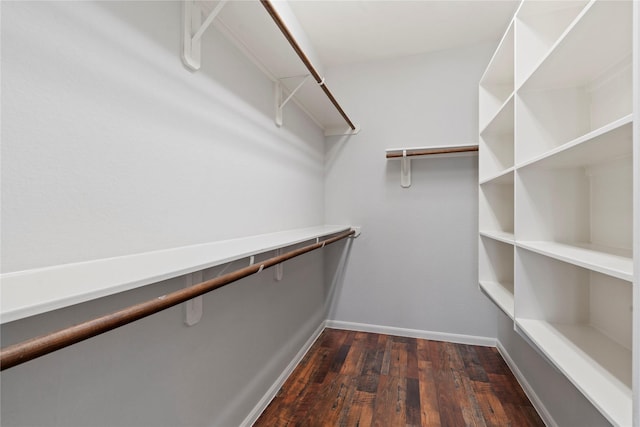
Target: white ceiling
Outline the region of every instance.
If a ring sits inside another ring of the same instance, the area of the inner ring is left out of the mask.
[[[519,0],[385,0],[296,0],[290,2],[291,7],[313,44],[323,64],[328,67],[343,64],[409,55],[499,40],[518,4]]]

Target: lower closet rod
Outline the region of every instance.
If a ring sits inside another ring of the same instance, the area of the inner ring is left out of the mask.
[[[338,241],[355,234],[355,230],[348,230],[330,238],[283,254],[190,287],[173,292],[123,309],[61,330],[9,346],[0,350],[0,370],[4,370],[37,358],[143,318],[202,295],[282,262]]]

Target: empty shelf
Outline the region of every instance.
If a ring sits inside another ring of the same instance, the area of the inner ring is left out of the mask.
[[[0,276],[2,296],[0,318],[1,324],[83,302],[118,293],[244,258],[257,254],[345,231],[351,227],[345,226],[320,226],[182,247],[130,255],[9,273]]]

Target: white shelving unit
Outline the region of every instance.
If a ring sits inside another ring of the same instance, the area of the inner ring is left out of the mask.
[[[350,226],[319,226],[229,240],[130,255],[9,273],[0,276],[2,296],[0,307],[0,323],[5,323],[125,291],[238,260],[269,251],[332,235],[350,229]]]
[[[639,356],[632,353],[633,334],[632,303],[634,295],[633,240],[634,200],[639,190],[634,188],[634,141],[632,49],[633,1],[579,1],[545,2],[523,0],[480,82],[479,117],[480,128],[479,159],[479,282],[481,290],[514,321],[514,328],[576,386],[613,425],[639,425],[640,419],[633,420],[632,361]]]
[[[482,260],[480,264],[479,279],[479,285],[482,291],[503,311],[511,318],[514,319],[514,270],[513,265],[514,249],[513,242],[509,242],[494,236],[481,235],[480,256]]]

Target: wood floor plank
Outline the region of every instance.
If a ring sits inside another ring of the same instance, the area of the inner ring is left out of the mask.
[[[420,400],[420,395],[419,380],[416,378],[406,378],[406,424],[413,426],[421,426]]]
[[[401,377],[384,375],[381,376],[375,402],[373,420],[372,425],[377,427],[406,426],[406,379]]]
[[[487,427],[501,427],[504,425],[505,421],[509,419],[500,401],[495,394],[494,394],[490,383],[486,382],[473,382],[472,386],[474,388],[476,397],[486,423]]]
[[[347,416],[346,422],[346,426],[351,426],[368,427],[372,425],[373,412],[376,395],[373,393],[364,392],[360,391],[356,391],[353,396],[350,409]]]
[[[403,342],[394,341],[392,345],[390,363],[389,372],[389,376],[399,377],[406,378],[407,372],[407,344]]]
[[[471,381],[481,381],[488,382],[489,380],[474,346],[460,344],[456,346],[466,371]]]
[[[472,386],[464,371],[458,371],[452,370],[452,374],[454,378],[454,382],[458,398],[458,403],[461,409],[462,415],[465,421],[465,425],[477,427],[486,427],[485,419]]]
[[[437,390],[430,361],[423,360],[419,360],[419,377],[420,399],[421,421],[421,425],[427,427],[441,427],[440,413],[438,405]]]
[[[471,346],[395,336],[329,329],[325,330],[307,353],[254,425],[259,427],[270,426],[367,426],[399,427],[420,426],[432,427],[451,426],[509,426],[540,427],[544,424],[499,353],[495,348]]]

